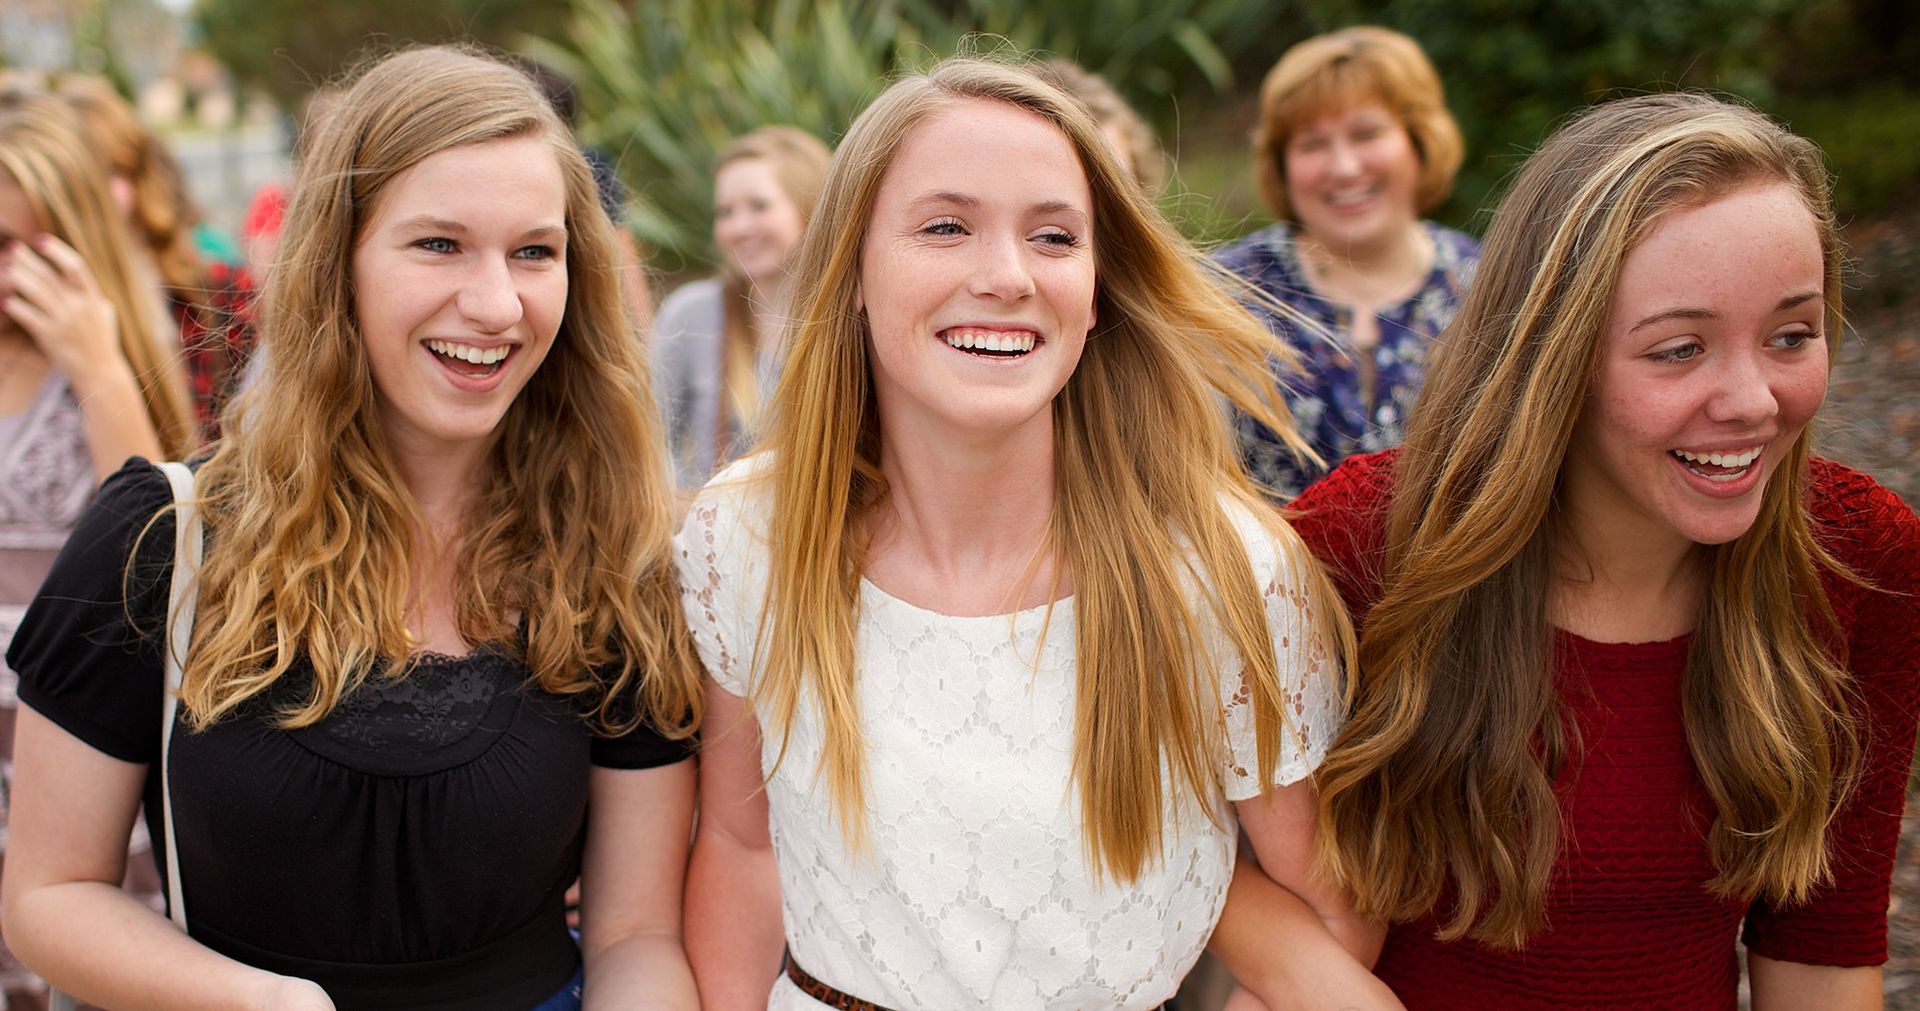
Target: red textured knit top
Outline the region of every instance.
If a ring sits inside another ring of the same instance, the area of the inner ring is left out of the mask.
[[[1562,856],[1548,895],[1548,927],[1516,952],[1468,941],[1439,943],[1432,917],[1393,925],[1376,970],[1410,1008],[1559,1008],[1584,1007],[1733,1008],[1738,980],[1735,941],[1743,918],[1748,949],[1774,959],[1833,966],[1871,966],[1886,961],[1886,913],[1920,695],[1920,519],[1898,497],[1858,471],[1815,459],[1809,497],[1817,535],[1829,550],[1878,589],[1829,578],[1825,588],[1846,632],[1866,755],[1863,781],[1831,828],[1835,879],[1801,906],[1717,899],[1703,887],[1713,874],[1703,832],[1716,812],[1689,756],[1682,719],[1680,688],[1689,640],[1600,644],[1560,630],[1554,643],[1563,705],[1578,727],[1582,750],[1558,785],[1565,826]],[[1352,458],[1296,500],[1294,525],[1333,574],[1359,622],[1380,591],[1379,574],[1396,451]],[[1569,690],[1576,670],[1583,690]]]

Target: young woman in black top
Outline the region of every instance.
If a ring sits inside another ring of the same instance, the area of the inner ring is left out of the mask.
[[[109,479],[30,610],[8,656],[23,682],[3,926],[22,961],[82,999],[113,1008],[577,1008],[581,959],[564,925],[561,894],[578,872],[586,879],[582,936],[589,1002],[615,1008],[695,1006],[679,935],[679,906],[694,784],[684,745],[698,706],[667,556],[672,513],[662,443],[616,277],[613,234],[577,148],[530,81],[496,60],[431,48],[385,59],[352,86],[304,160],[266,303],[267,379],[229,412],[226,442],[197,470],[197,493],[208,536],[168,772],[190,939],[118,890],[128,830],[142,799],[157,826],[162,653],[174,530],[167,480],[138,458]]]

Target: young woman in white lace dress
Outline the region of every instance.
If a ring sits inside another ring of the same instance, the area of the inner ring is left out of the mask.
[[[1236,820],[1254,842],[1241,873],[1266,873],[1299,898],[1269,919],[1276,955],[1312,966],[1315,982],[1359,1004],[1380,990],[1367,971],[1379,933],[1351,917],[1345,898],[1309,877],[1314,814],[1308,780],[1338,726],[1340,656],[1350,638],[1336,597],[1299,542],[1238,471],[1220,410],[1222,396],[1289,429],[1264,377],[1266,357],[1280,350],[1138,193],[1081,107],[1021,69],[958,59],[893,86],[855,122],[839,149],[798,263],[789,359],[763,450],[723,471],[694,503],[677,552],[688,618],[711,679],[700,776],[702,812],[688,885],[687,943],[705,1008],[1152,1009],[1169,999],[1208,941],[1234,870]]]

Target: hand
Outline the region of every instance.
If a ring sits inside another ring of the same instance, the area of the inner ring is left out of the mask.
[[[335,1011],[335,1005],[319,985],[309,980],[283,976],[272,976],[249,1005],[257,1011]]]
[[[7,293],[0,307],[30,338],[83,397],[96,379],[129,369],[119,344],[115,307],[99,289],[87,265],[69,245],[50,234],[34,240],[11,243],[0,255],[0,292]]]

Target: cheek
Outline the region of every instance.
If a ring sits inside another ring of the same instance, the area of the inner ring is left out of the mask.
[[[1784,376],[1781,382],[1775,386],[1783,421],[1787,426],[1798,428],[1810,422],[1824,401],[1829,382],[1829,366],[1824,358],[1818,358]]]

